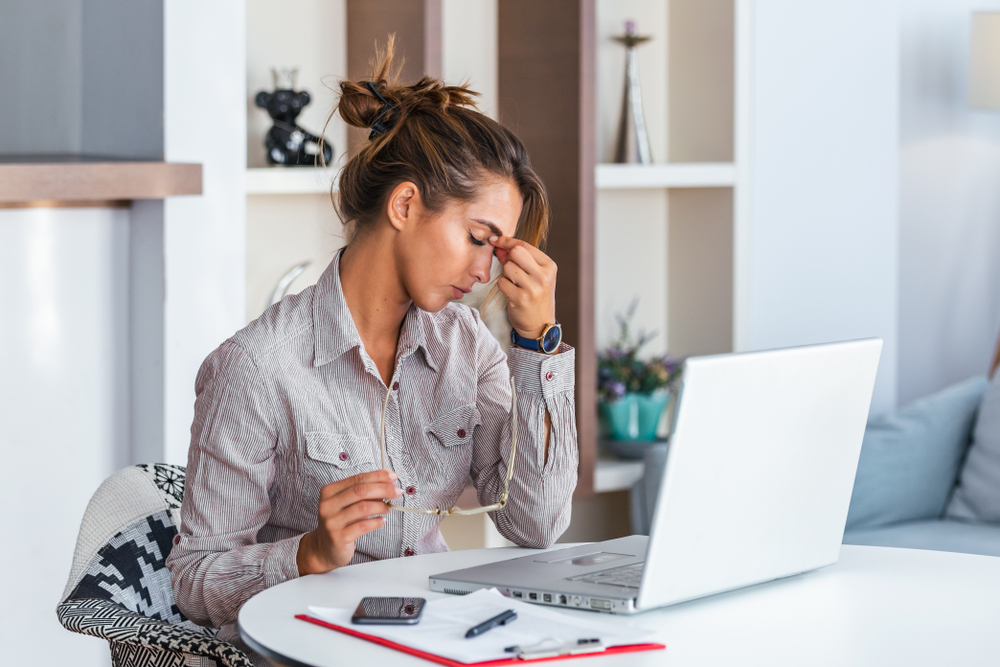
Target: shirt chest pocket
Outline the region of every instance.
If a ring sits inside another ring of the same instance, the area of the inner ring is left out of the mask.
[[[376,469],[374,448],[371,440],[357,435],[315,431],[305,432],[306,450],[306,464],[311,474],[324,484],[368,471]]]
[[[449,449],[471,444],[475,428],[479,426],[481,422],[479,413],[474,404],[470,403],[454,409],[435,418],[425,426],[425,432],[440,445]]]

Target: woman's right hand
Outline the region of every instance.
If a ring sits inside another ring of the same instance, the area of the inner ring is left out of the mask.
[[[393,483],[399,478],[393,471],[379,470],[357,475],[323,486],[320,491],[317,528],[304,536],[300,542],[296,559],[300,575],[324,573],[346,565],[351,561],[355,550],[355,543],[358,538],[383,526],[385,521],[383,515],[390,511],[382,499],[396,499],[403,493]]]

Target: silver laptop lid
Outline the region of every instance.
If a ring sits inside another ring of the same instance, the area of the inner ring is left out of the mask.
[[[638,596],[637,608],[647,609],[811,570],[837,561],[882,345],[878,338],[857,341],[751,353],[691,358],[684,365],[678,412],[671,437],[665,473],[652,520],[646,565]]]

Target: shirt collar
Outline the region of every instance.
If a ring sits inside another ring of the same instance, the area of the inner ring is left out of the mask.
[[[314,293],[313,302],[314,367],[321,366],[336,359],[346,352],[356,347],[363,349],[363,344],[345,300],[339,275],[339,263],[344,248],[338,251],[318,282]],[[417,349],[422,349],[425,362],[435,371],[439,370],[428,352],[423,319],[429,316],[412,303],[402,325],[398,347],[400,360]]]

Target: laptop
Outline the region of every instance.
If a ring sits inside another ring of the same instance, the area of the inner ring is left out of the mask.
[[[667,457],[648,537],[639,535],[539,553],[500,562],[433,575],[429,578],[430,590],[461,594],[492,586],[507,596],[542,605],[630,614],[803,573],[837,562],[882,346],[880,338],[775,350],[688,358],[684,365]]]

